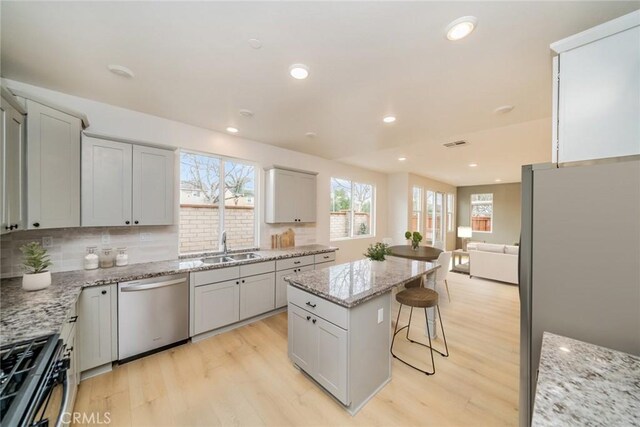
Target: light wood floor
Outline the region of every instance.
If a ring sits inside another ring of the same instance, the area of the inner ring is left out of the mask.
[[[392,381],[353,418],[291,364],[287,356],[287,317],[284,313],[194,344],[188,344],[117,367],[112,372],[82,382],[74,410],[89,413],[110,413],[111,426],[193,426],[197,425],[278,426],[323,426],[346,425],[377,426],[482,426],[516,425],[518,420],[519,336],[519,308],[517,287],[451,273],[448,279],[453,302],[447,303],[445,290],[440,288],[442,314],[451,356],[446,358],[436,355],[436,376],[425,376],[397,361],[393,361]],[[408,357],[419,357],[426,362],[425,348],[403,343],[397,349]],[[417,322],[414,314],[412,336],[424,338],[424,320]]]

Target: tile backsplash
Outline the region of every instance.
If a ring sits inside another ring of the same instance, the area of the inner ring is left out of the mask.
[[[178,226],[149,226],[147,227],[88,227],[63,229],[33,230],[16,232],[0,237],[0,274],[1,278],[20,276],[22,272],[21,264],[22,254],[19,248],[26,243],[33,241],[38,241],[46,247],[53,263],[51,271],[63,271],[78,270],[83,268],[83,260],[87,246],[97,246],[98,250],[104,247],[110,247],[114,249],[127,246],[130,264],[165,260],[178,258]]]

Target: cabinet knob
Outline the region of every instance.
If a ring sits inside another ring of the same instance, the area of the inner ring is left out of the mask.
[[[107,293],[107,291],[106,290],[102,290],[101,293],[102,295],[106,295]]]
[[[310,316],[306,316],[307,321],[311,319],[311,317]]]
[[[125,221],[125,224],[128,225],[130,224],[130,221],[126,220],[128,221]]]
[[[236,284],[239,284],[241,282],[237,281],[236,280]]]
[[[312,321],[314,324],[316,323],[317,319],[314,318]]]
[[[34,224],[33,222],[33,226],[37,228],[38,227],[40,227],[40,223],[39,222],[35,222]]]
[[[13,227],[16,229],[20,228],[19,227],[19,224],[15,224]]]
[[[136,220],[135,219],[134,224],[139,224],[139,222],[140,221]]]
[[[243,283],[245,283],[245,280],[240,281]]]
[[[12,226],[5,226],[5,229],[8,230],[12,230]]]
[[[77,315],[75,316],[74,316],[69,319],[69,323],[75,323],[77,321],[78,317]]]

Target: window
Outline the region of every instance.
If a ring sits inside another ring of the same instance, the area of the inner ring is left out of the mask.
[[[455,204],[455,195],[448,193],[447,196],[447,219],[446,217],[447,225],[447,232],[454,232],[454,226]]]
[[[493,193],[486,193],[484,194],[471,194],[471,224],[473,232],[483,232],[492,233],[493,206]]]
[[[373,228],[374,222],[374,185],[359,183],[337,178],[331,178],[330,235],[330,239],[334,240],[348,238],[371,236],[375,235]]]
[[[227,230],[227,246],[232,249],[243,249],[256,247],[257,226],[255,209],[256,169],[253,165],[236,160],[226,159],[211,155],[182,151],[180,157],[180,253],[215,251],[219,251],[219,237],[223,230]]]
[[[424,239],[425,243],[433,244],[434,238],[435,211],[435,192],[428,190],[426,192],[426,219]]]
[[[423,218],[423,188],[413,186],[413,202],[412,215],[410,229],[411,231],[415,231],[422,232]]]

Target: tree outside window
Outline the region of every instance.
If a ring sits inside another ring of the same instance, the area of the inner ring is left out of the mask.
[[[219,247],[219,238],[221,230],[226,230],[228,246],[235,249],[252,248],[257,246],[256,239],[255,191],[256,173],[255,166],[240,161],[224,159],[211,155],[187,152],[180,153],[180,253],[211,251],[217,251]],[[220,188],[223,182],[225,188]]]
[[[374,187],[369,184],[359,183],[337,178],[331,178],[330,236],[331,240],[364,236],[373,236],[373,213]]]

